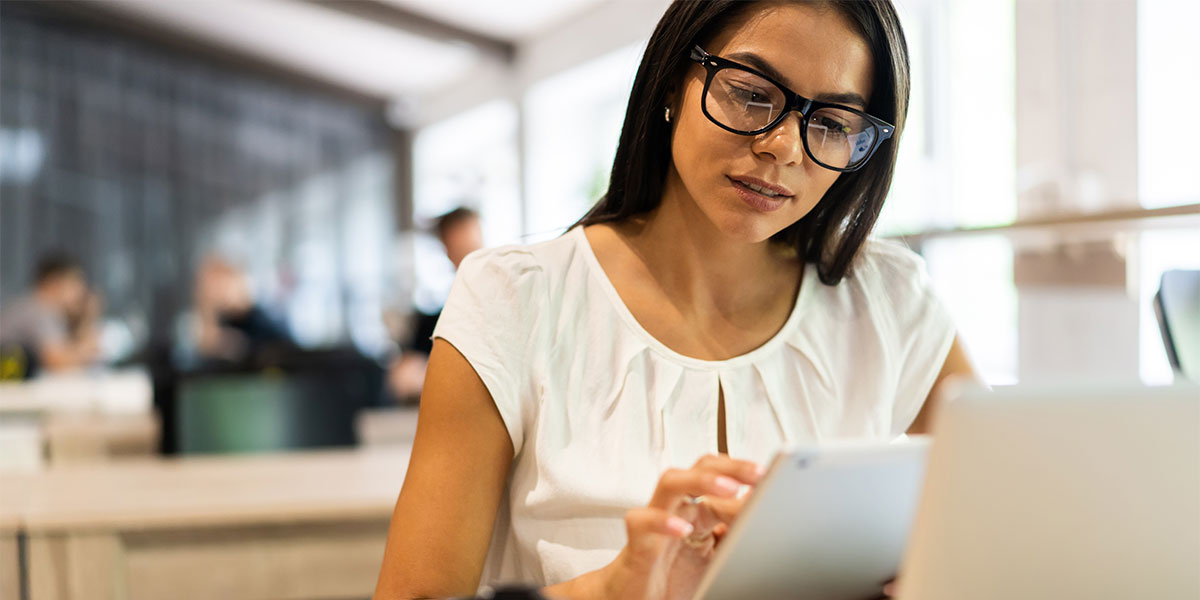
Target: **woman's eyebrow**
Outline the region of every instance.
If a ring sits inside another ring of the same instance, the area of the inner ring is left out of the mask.
[[[852,92],[846,93],[820,94],[813,99],[824,102],[855,106],[865,110],[867,106],[867,102],[860,94]]]
[[[767,75],[773,79],[790,86],[790,82],[776,69],[766,61],[756,54],[748,52],[738,52],[727,55],[728,59],[743,63]],[[813,98],[818,101],[856,106],[865,109],[868,105],[862,95],[855,92],[845,92],[841,93],[832,93],[820,94]]]

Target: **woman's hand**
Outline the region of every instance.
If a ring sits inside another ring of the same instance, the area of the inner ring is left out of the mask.
[[[649,505],[628,511],[625,516],[628,541],[616,559],[606,567],[585,577],[546,590],[547,595],[570,598],[595,597],[655,600],[691,597],[720,540],[739,513],[744,503],[743,485],[755,485],[763,475],[763,468],[752,462],[732,459],[723,455],[706,455],[687,470],[671,469],[662,474]]]

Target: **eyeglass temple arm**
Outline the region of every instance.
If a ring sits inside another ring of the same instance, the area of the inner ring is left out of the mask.
[[[692,49],[690,55],[690,60],[697,62],[702,62],[707,59],[710,55],[706,52],[699,46],[695,45]]]

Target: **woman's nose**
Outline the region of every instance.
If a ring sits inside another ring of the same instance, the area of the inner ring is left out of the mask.
[[[773,128],[755,137],[751,147],[755,153],[768,160],[785,165],[799,164],[803,160],[804,154],[802,135],[801,114],[793,110],[787,115]]]

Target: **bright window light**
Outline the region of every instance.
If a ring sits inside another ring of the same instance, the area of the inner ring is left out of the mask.
[[[912,83],[908,121],[900,143],[900,153],[891,192],[879,222],[880,234],[910,233],[932,228],[998,225],[1012,222],[1016,214],[1015,167],[1015,45],[1013,0],[903,0],[897,4],[909,45]]]
[[[1200,150],[1191,139],[1193,111],[1189,108],[1200,95],[1200,37],[1196,33],[1196,24],[1200,22],[1200,3],[1193,0],[1139,0],[1138,5],[1138,161],[1138,183],[1141,205],[1147,209],[1200,202],[1200,179],[1195,170],[1200,160]]]
[[[554,237],[578,220],[605,192],[634,76],[644,45],[640,43],[622,48],[537,83],[530,88],[525,98],[527,153],[526,173],[527,195],[527,242]]]

